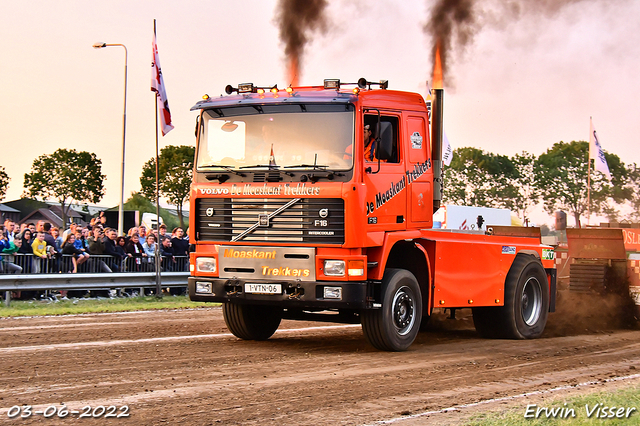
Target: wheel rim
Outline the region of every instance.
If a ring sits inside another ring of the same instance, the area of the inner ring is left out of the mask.
[[[408,287],[401,287],[394,295],[392,306],[392,313],[394,325],[399,335],[407,335],[411,330],[415,321],[413,295]]]
[[[524,285],[522,293],[522,303],[521,307],[523,320],[529,326],[535,325],[540,317],[542,306],[542,290],[540,282],[534,277],[529,277]]]

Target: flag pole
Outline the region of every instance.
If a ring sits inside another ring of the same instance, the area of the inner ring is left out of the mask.
[[[156,298],[162,298],[161,273],[160,242],[159,225],[160,227],[159,202],[159,135],[158,128],[159,124],[158,115],[158,101],[157,103],[158,93],[154,91],[155,119],[155,146],[156,150],[155,165],[155,185],[156,207],[156,223],[157,239],[155,249],[155,259],[156,281]],[[156,35],[156,21],[154,18],[154,40]],[[155,48],[155,42],[154,44],[154,50]]]
[[[587,199],[588,207],[588,211],[587,226],[591,225],[590,224],[591,209],[590,196],[591,189],[590,185],[591,163],[591,142],[592,122],[592,118],[590,115],[590,126],[589,135],[590,135],[588,143],[589,143],[588,154],[588,177],[587,175],[588,181],[588,201]]]

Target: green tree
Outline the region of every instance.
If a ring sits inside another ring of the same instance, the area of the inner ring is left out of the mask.
[[[628,195],[626,202],[625,201],[626,208],[629,212],[624,216],[626,220],[633,222],[640,222],[640,167],[635,162],[627,167],[627,180],[625,188],[625,194]]]
[[[195,153],[195,148],[191,146],[174,146],[170,145],[161,149],[159,156],[159,195],[167,200],[168,203],[176,206],[178,215],[180,222],[180,226],[184,228],[183,205],[189,200],[190,188],[193,175],[193,164]],[[146,197],[157,202],[156,198],[155,175],[155,158],[152,158],[143,165],[142,175],[140,179],[142,189],[141,193]]]
[[[54,199],[61,204],[63,226],[67,226],[67,214],[72,202],[87,202],[96,203],[100,201],[104,194],[103,180],[107,177],[101,173],[101,162],[94,153],[89,152],[63,149],[59,149],[50,155],[43,155],[35,159],[33,163],[31,173],[25,173],[24,178],[25,195],[33,198]]]
[[[512,201],[510,204],[512,210],[525,222],[528,217],[528,213],[532,206],[538,203],[540,199],[539,192],[535,185],[534,165],[536,158],[533,154],[524,151],[510,158],[516,170],[515,176],[510,177],[509,182],[509,190],[512,194]]]
[[[550,213],[560,209],[569,211],[573,216],[577,227],[581,226],[580,218],[589,210],[587,177],[588,171],[588,142],[582,141],[574,141],[567,143],[561,141],[555,144],[537,159],[534,165],[535,184],[544,200],[545,209]],[[590,203],[592,213],[604,212],[608,201],[621,202],[628,198],[630,194],[626,186],[627,171],[617,155],[604,152],[612,177],[611,183],[601,172],[594,171],[592,166]]]
[[[0,200],[4,199],[9,183],[9,178],[3,166],[0,166]]]
[[[455,149],[451,164],[444,169],[444,197],[447,203],[462,205],[485,207],[494,207],[513,208],[513,198],[518,191],[511,183],[517,176],[517,171],[513,163],[508,157],[485,152],[479,149],[467,147]]]

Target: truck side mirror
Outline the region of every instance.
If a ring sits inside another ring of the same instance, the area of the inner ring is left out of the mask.
[[[377,151],[376,155],[379,159],[388,161],[393,159],[393,130],[391,122],[380,122],[380,129],[379,142],[377,147]]]

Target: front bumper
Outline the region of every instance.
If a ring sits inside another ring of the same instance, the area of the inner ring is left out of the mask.
[[[245,284],[257,282],[253,280],[208,278],[191,276],[188,280],[189,297],[192,301],[213,302],[223,303],[228,302],[279,306],[287,308],[342,309],[357,309],[374,308],[374,283],[363,282],[325,281],[305,282],[295,281],[274,281],[269,283],[282,285],[282,294],[254,294],[245,292]],[[341,287],[341,299],[334,299],[324,298],[324,287]],[[196,293],[196,282],[205,283],[211,283],[212,293]]]

